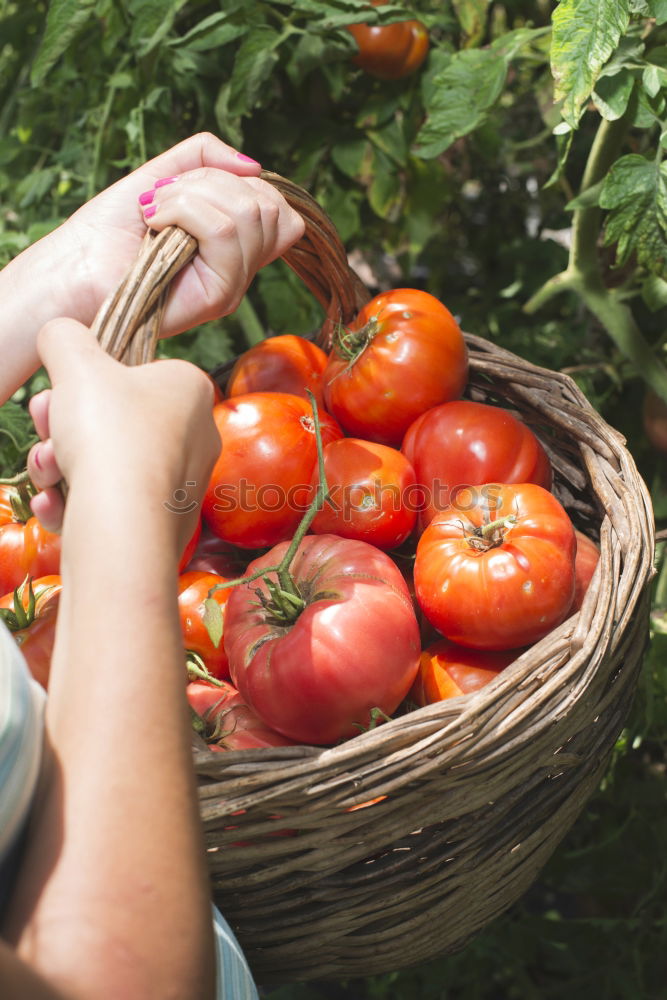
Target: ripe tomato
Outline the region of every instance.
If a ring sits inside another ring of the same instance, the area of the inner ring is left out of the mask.
[[[60,596],[62,590],[61,577],[54,574],[26,581],[13,591],[0,598],[0,615],[12,633],[24,656],[33,677],[47,690],[48,685]],[[31,591],[34,604],[31,609]]]
[[[532,644],[565,619],[570,612],[575,588],[575,534],[569,516],[554,496],[535,484],[493,484],[484,494],[480,491],[472,507],[464,512],[451,506],[436,516],[420,538],[417,549],[414,572],[417,598],[427,618],[445,636],[463,645],[481,649],[504,650]]]
[[[220,687],[197,681],[186,684],[186,696],[191,707],[198,717],[200,724],[195,727],[209,744],[209,748],[214,751],[235,750],[263,747],[293,745],[293,741],[270,729],[248,706],[237,690],[229,683],[223,681]]]
[[[437,513],[452,504],[465,511],[467,504],[473,502],[472,492],[465,487],[475,487],[490,483],[535,483],[550,490],[552,479],[551,464],[544,449],[530,428],[501,407],[464,400],[445,402],[425,412],[412,423],[405,436],[401,449],[413,466],[418,483],[423,487],[423,504],[419,516],[420,528],[425,528]]]
[[[370,724],[374,707],[390,715],[405,697],[416,675],[420,651],[419,629],[405,581],[389,556],[365,542],[328,535],[308,535],[300,542],[289,573],[305,605],[293,622],[285,624],[258,600],[260,593],[266,602],[270,593],[264,578],[234,589],[227,604],[225,640],[232,679],[245,699],[267,724],[295,741],[322,746],[353,736]],[[278,564],[289,543],[283,543],[250,564],[248,572]]]
[[[422,652],[418,674],[408,697],[418,705],[422,706],[476,691],[497,677],[498,673],[516,658],[518,654],[516,650],[506,651],[495,651],[466,648],[448,640],[441,640],[434,643]]]
[[[225,578],[216,574],[195,570],[180,574],[178,584],[178,607],[184,647],[200,656],[210,674],[217,678],[229,678],[228,662],[222,638],[216,647],[205,622],[205,603],[211,589],[218,584],[225,582]],[[231,589],[215,591],[210,597],[221,607],[224,631],[224,611]]]
[[[60,535],[48,532],[32,514],[28,502],[28,498],[13,486],[0,485],[0,593],[5,594],[20,586],[27,576],[35,578],[59,573],[60,559]]]
[[[327,363],[327,355],[320,347],[302,337],[287,334],[268,338],[252,347],[239,357],[232,370],[227,385],[227,396],[231,397],[251,392],[264,391],[286,392],[307,398],[306,389],[311,390],[319,407],[323,408],[322,376]]]
[[[575,592],[571,609],[572,614],[580,609],[589,585],[600,557],[600,551],[597,545],[579,530],[575,530],[576,545],[575,568]]]
[[[377,295],[361,310],[344,336],[331,352],[324,376],[324,395],[327,408],[350,435],[400,447],[404,433],[415,419],[428,408],[459,397],[467,381],[468,355],[464,339],[457,323],[447,308],[429,293],[413,289],[398,289]]]
[[[416,514],[410,495],[415,485],[414,471],[406,458],[397,450],[384,445],[353,438],[343,438],[327,445],[323,453],[329,496],[312,523],[311,530],[318,534],[328,533],[369,542],[382,549],[391,549],[401,544],[410,534],[415,524]],[[316,467],[313,476],[314,486],[318,481],[318,471]]]
[[[195,552],[201,536],[202,530],[202,520],[200,516],[197,521],[194,531],[183,552],[178,567],[178,572],[181,573],[189,563]]]
[[[400,79],[413,73],[424,61],[428,53],[429,45],[429,36],[426,27],[417,20],[407,20],[385,25],[356,24],[347,27],[354,37],[359,49],[358,55],[353,58],[353,62],[370,74],[384,80]],[[375,6],[380,6],[383,0],[371,0]]]
[[[234,397],[214,406],[213,414],[223,445],[208,486],[203,503],[204,518],[212,532],[222,539],[243,548],[264,548],[292,536],[314,493],[311,480],[317,460],[316,442],[311,405],[304,399],[291,394],[259,392]],[[320,415],[323,446],[343,435],[341,429],[326,412]]]
[[[196,548],[194,554],[185,568],[185,572],[197,570],[218,575],[226,579],[232,579],[242,576],[249,560],[247,551],[239,549],[223,541],[211,532],[208,527],[204,526]]]

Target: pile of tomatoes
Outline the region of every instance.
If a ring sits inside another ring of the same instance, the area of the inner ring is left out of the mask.
[[[289,335],[270,338],[245,353],[237,361],[212,411],[223,443],[202,506],[202,521],[184,554],[178,584],[178,603],[189,674],[187,692],[198,729],[214,750],[303,743],[330,746],[416,706],[466,694],[487,684],[522,652],[579,609],[598,560],[598,546],[575,529],[568,514],[551,491],[552,471],[547,452],[532,430],[507,408],[461,398],[468,381],[468,356],[464,338],[451,312],[433,296],[415,289],[399,289],[377,295],[338,336],[329,354],[307,340]],[[0,508],[0,607],[39,681],[48,684],[48,636],[53,634],[59,592],[57,535],[48,537],[4,486]],[[12,547],[23,538],[21,559]]]

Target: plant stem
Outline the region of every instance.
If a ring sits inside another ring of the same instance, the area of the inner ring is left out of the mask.
[[[264,329],[252,304],[246,294],[242,300],[234,314],[242,328],[247,346],[251,347],[263,341],[266,337]]]

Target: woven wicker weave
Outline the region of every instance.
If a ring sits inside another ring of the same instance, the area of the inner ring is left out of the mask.
[[[579,527],[599,538],[602,558],[582,608],[478,693],[419,709],[332,749],[292,747],[215,754],[199,748],[193,751],[215,900],[236,930],[258,980],[263,983],[372,974],[400,968],[457,948],[525,893],[598,784],[633,697],[648,629],[648,605],[654,543],[650,498],[620,435],[601,420],[569,377],[537,367],[477,337],[466,334],[470,355],[470,397],[511,406],[539,434],[555,466],[555,491]],[[151,359],[159,324],[161,295],[174,272],[196,251],[194,241],[176,229],[149,240],[129,279],[100,314],[95,329],[108,350],[132,364]],[[348,322],[369,295],[347,265],[345,252],[333,227],[309,196],[280,177],[265,175],[307,219],[306,236],[285,257],[323,306],[327,316],[322,339],[326,342],[332,322]]]

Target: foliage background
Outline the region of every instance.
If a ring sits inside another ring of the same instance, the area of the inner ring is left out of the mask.
[[[195,131],[210,129],[274,170],[307,187],[332,216],[361,275],[372,291],[403,284],[426,288],[445,302],[464,326],[547,368],[568,370],[607,420],[622,431],[652,492],[658,528],[667,522],[666,459],[648,440],[641,414],[648,385],[667,401],[667,177],[664,166],[667,62],[667,0],[414,0],[369,11],[364,0],[54,0],[29,4],[0,0],[0,261],[5,262],[124,172]],[[659,544],[651,640],[640,691],[603,784],[530,893],[462,952],[415,969],[350,982],[299,984],[270,993],[271,1000],[332,1000],[339,997],[494,1000],[560,997],[647,1000],[665,996],[667,937],[667,829],[665,759],[667,724],[667,573]],[[163,343],[160,350],[211,368],[268,333],[308,333],[318,325],[319,309],[287,268],[280,261],[261,272],[236,315]],[[417,14],[432,37],[428,62],[416,75],[392,83],[375,80],[353,66],[355,45],[344,25],[363,20],[391,21]],[[0,466],[7,472],[19,467],[32,439],[25,403],[46,381],[41,371],[0,412]]]

